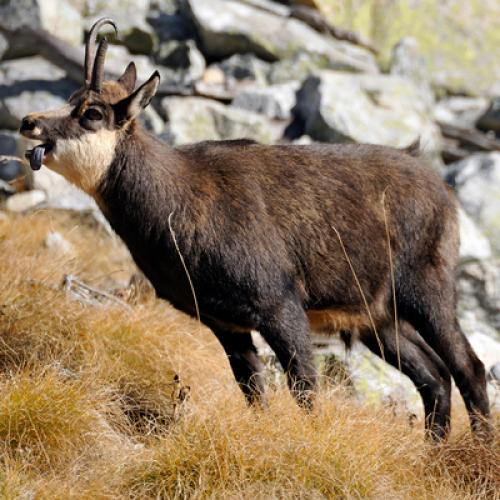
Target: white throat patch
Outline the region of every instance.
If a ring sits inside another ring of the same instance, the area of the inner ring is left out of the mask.
[[[115,150],[118,139],[118,132],[102,129],[96,132],[87,132],[78,138],[62,140],[57,140],[56,146],[52,153],[47,156],[45,163],[50,169],[62,175],[69,181],[95,198],[98,184],[110,166],[115,156]]]

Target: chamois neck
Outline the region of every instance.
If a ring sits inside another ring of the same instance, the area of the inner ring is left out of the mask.
[[[148,233],[155,227],[162,227],[161,220],[166,220],[171,212],[175,211],[181,199],[185,199],[185,193],[181,193],[182,187],[187,185],[182,180],[185,170],[182,158],[173,148],[144,131],[138,126],[133,126],[121,139],[117,145],[115,157],[100,186],[99,191],[103,211],[115,230],[119,233],[128,225],[132,225]]]

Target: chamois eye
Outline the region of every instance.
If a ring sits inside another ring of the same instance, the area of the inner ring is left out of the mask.
[[[103,116],[102,112],[95,108],[88,108],[84,113],[84,117],[90,120],[97,121],[102,120]]]

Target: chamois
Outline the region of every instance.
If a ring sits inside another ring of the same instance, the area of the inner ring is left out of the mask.
[[[250,332],[257,329],[277,356],[286,373],[290,389],[300,405],[309,409],[314,402],[315,372],[309,335],[311,328],[328,333],[338,332],[359,340],[392,365],[400,368],[415,384],[423,400],[427,433],[439,440],[449,431],[451,375],[462,393],[474,431],[489,433],[489,407],[484,368],[457,323],[454,273],[458,258],[459,236],[455,197],[438,174],[410,151],[373,145],[351,144],[323,145],[263,145],[250,140],[215,141],[172,147],[144,131],[135,119],[154,97],[160,78],[157,71],[136,90],[136,68],[132,62],[117,81],[102,81],[107,39],[96,45],[97,32],[105,23],[116,27],[110,18],[96,21],[87,38],[83,86],[70,97],[67,107],[49,112],[28,114],[22,121],[20,133],[42,143],[26,153],[34,170],[43,164],[93,196],[112,227],[127,245],[134,259],[156,290],[157,295],[190,315],[199,314],[202,322],[211,328],[225,350],[236,379],[249,403],[266,404],[260,363]]]

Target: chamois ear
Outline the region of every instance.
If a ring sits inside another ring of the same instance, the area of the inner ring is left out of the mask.
[[[132,93],[135,87],[137,75],[136,67],[134,62],[130,62],[125,70],[123,74],[117,81],[126,89],[128,93]]]
[[[160,75],[156,70],[151,77],[133,93],[131,95],[114,105],[117,124],[121,124],[136,118],[143,109],[149,105],[157,90],[160,80]]]

